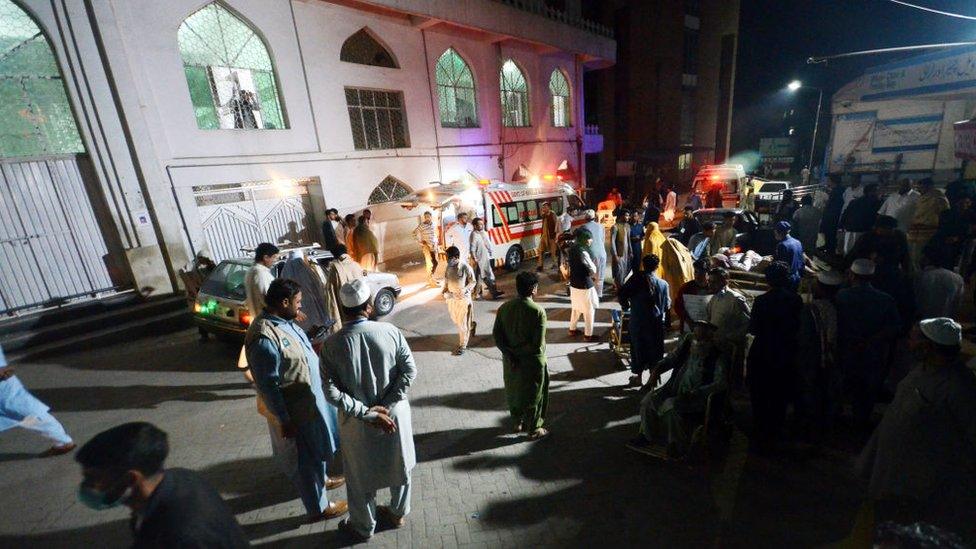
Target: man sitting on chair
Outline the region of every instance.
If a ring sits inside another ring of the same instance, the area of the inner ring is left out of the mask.
[[[727,366],[725,356],[714,343],[715,326],[705,321],[695,321],[693,325],[693,333],[684,336],[675,350],[662,360],[652,372],[646,387],[655,387],[662,373],[672,371],[670,378],[659,387],[654,388],[642,399],[640,411],[641,419],[640,435],[626,445],[636,451],[653,454],[653,441],[661,438],[666,444],[666,454],[668,458],[682,458],[688,453],[694,428],[705,412],[709,395],[724,390],[727,384],[726,377]]]

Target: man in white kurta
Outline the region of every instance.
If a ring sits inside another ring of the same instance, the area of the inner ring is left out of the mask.
[[[456,246],[451,246],[446,250],[448,265],[445,271],[445,279],[442,294],[446,302],[451,320],[456,325],[459,335],[459,345],[452,354],[456,356],[462,355],[467,349],[468,342],[475,329],[472,312],[472,295],[476,282],[476,278],[473,270],[467,262],[461,260],[461,253]]]
[[[461,261],[467,262],[470,255],[470,240],[473,229],[472,224],[468,222],[468,213],[462,212],[457,214],[457,221],[448,230],[445,236],[445,246],[449,247],[452,246],[457,247],[460,252]]]
[[[245,276],[246,305],[253,318],[263,311],[265,303],[265,295],[269,286],[275,278],[270,269],[275,263],[279,250],[275,245],[268,243],[260,243],[255,250],[255,262]]]
[[[343,286],[340,293],[345,321],[341,330],[325,340],[321,353],[321,364],[325,380],[326,399],[338,408],[340,416],[340,439],[343,450],[350,518],[339,526],[340,530],[361,541],[371,537],[376,526],[377,514],[395,528],[402,527],[410,510],[411,472],[416,463],[411,421],[411,412],[406,393],[416,377],[416,366],[405,338],[398,328],[390,324],[368,320],[372,307],[371,291],[362,279]],[[375,502],[376,490],[390,487],[391,501],[389,507],[377,507]]]

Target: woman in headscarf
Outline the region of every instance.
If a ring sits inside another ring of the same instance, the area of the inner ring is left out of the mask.
[[[348,214],[343,218],[343,222],[341,226],[341,234],[337,235],[340,237],[341,242],[345,244],[348,252],[354,261],[358,261],[353,240],[353,235],[356,224],[356,218],[354,214]]]
[[[652,222],[646,225],[645,235],[642,248],[642,258],[652,254],[656,255],[659,259],[662,255],[662,246],[667,238],[660,230],[658,222]],[[659,265],[656,270],[657,277],[663,276],[663,268]]]
[[[377,263],[378,249],[378,241],[376,237],[369,227],[365,215],[360,215],[357,226],[353,232],[353,257],[357,258],[357,262],[362,266],[365,271],[374,271]]]

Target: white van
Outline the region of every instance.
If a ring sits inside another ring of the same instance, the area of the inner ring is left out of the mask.
[[[523,259],[535,257],[542,229],[540,214],[541,205],[547,201],[558,217],[567,210],[573,218],[572,227],[577,227],[586,222],[583,216],[586,207],[569,184],[557,182],[536,185],[482,180],[478,181],[461,181],[432,185],[409,195],[400,202],[402,206],[409,209],[418,207],[431,210],[439,227],[439,241],[443,243],[446,232],[454,223],[458,213],[465,212],[469,214],[469,220],[478,217],[485,219],[486,229],[492,243],[496,266],[504,266],[510,270],[517,270]]]
[[[709,192],[716,188],[720,189],[722,200],[721,207],[732,208],[738,207],[744,191],[747,178],[742,165],[724,164],[703,166],[696,175],[692,184],[692,193],[698,196],[704,206],[708,207],[707,196]],[[714,204],[710,207],[719,207]]]

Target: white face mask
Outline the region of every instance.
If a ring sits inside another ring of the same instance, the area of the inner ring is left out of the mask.
[[[460,260],[457,258],[452,258],[448,259],[448,264],[451,266],[455,266],[459,264]]]

